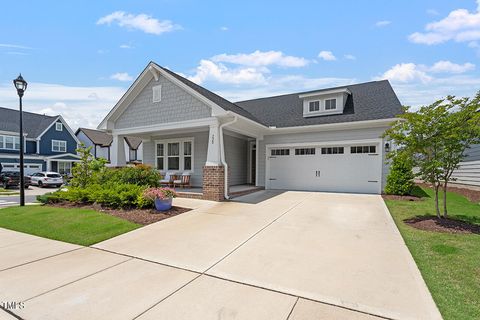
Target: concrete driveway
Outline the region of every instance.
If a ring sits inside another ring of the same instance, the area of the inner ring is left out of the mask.
[[[176,205],[191,206],[194,210],[167,220],[147,226],[87,248],[69,245],[61,246],[30,262],[14,257],[13,249],[20,250],[39,239],[12,241],[0,253],[8,261],[0,270],[0,301],[25,301],[25,308],[13,310],[16,315],[29,319],[101,319],[105,318],[128,319],[372,319],[382,318],[401,319],[442,319],[380,196],[297,192],[280,192],[264,191],[228,202],[218,203],[187,199],[175,199]],[[0,244],[17,235],[1,230]]]

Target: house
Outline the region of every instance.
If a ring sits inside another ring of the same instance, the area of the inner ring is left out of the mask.
[[[31,174],[40,171],[54,171],[63,174],[70,174],[73,162],[78,161],[79,158],[76,153],[77,145],[79,142],[71,129],[65,121],[60,115],[54,116],[50,116],[27,112],[23,112],[24,144],[24,169],[26,174]],[[19,152],[20,148],[19,129],[19,111],[0,107],[0,162],[5,170],[19,171]]]
[[[100,130],[84,128],[78,128],[75,134],[80,142],[81,142],[87,147],[92,147],[91,154],[96,158],[103,158],[110,162],[110,150],[113,139],[112,135]],[[129,162],[141,162],[143,157],[143,150],[142,139],[130,136],[124,137],[125,159]]]
[[[203,198],[219,201],[229,197],[231,186],[249,184],[270,189],[331,191],[335,192],[382,193],[389,167],[385,163],[386,143],[382,135],[402,110],[400,102],[388,81],[377,81],[244,101],[234,103],[151,61],[126,92],[97,127],[112,135],[111,158],[112,165],[122,166],[126,164],[124,137],[132,135],[143,139],[143,163],[151,165],[164,172],[190,172],[193,185],[202,188]]]
[[[462,162],[460,162],[459,166],[451,176],[456,180],[451,182],[459,186],[480,187],[480,144],[476,144],[467,149],[465,153],[465,156]]]

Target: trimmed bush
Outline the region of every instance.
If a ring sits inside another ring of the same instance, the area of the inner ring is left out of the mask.
[[[146,165],[140,165],[133,167],[127,167],[112,169],[108,169],[104,171],[99,175],[99,179],[98,183],[102,184],[105,183],[112,183],[133,184],[143,186],[151,187],[155,187],[159,186],[159,182],[161,178],[161,176],[159,172],[151,167]]]
[[[393,157],[391,165],[389,174],[387,177],[387,183],[385,187],[385,193],[389,194],[398,195],[410,195],[413,189],[414,185],[413,162],[408,156],[398,153]]]

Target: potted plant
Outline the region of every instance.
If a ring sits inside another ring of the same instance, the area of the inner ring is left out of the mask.
[[[174,189],[166,187],[164,188],[150,188],[145,190],[143,194],[144,198],[148,199],[153,201],[157,211],[166,211],[172,208],[172,199],[178,196]]]

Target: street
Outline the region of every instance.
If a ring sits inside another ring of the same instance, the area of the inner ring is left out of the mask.
[[[37,195],[42,195],[46,193],[53,192],[57,190],[56,188],[39,188],[34,186],[30,186],[29,188],[25,190],[25,204],[31,203],[35,203]],[[15,206],[19,204],[20,200],[19,194],[14,195],[4,196],[0,196],[0,209],[6,207]],[[8,189],[14,191],[18,191],[18,189]]]

